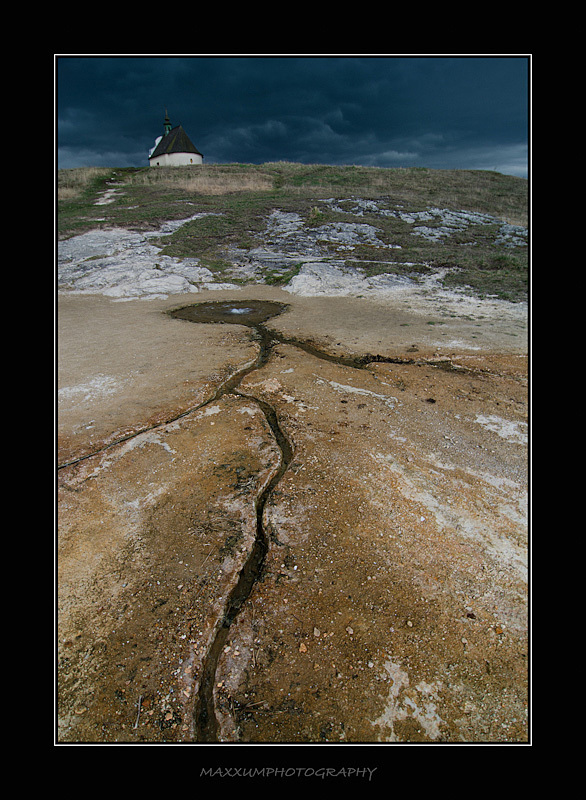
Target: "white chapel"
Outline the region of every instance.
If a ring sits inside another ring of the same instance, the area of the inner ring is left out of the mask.
[[[185,166],[203,164],[203,156],[193,144],[180,124],[173,129],[166,111],[164,123],[164,134],[156,139],[154,147],[149,151],[149,165],[153,167],[160,166]]]

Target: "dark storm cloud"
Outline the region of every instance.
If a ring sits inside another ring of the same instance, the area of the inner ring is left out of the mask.
[[[174,125],[181,123],[196,146],[204,153],[205,163],[287,161],[378,166],[425,166],[434,168],[491,169],[526,176],[528,132],[528,57],[143,57],[57,57],[56,73],[58,166],[146,166],[148,151],[161,131],[165,108]]]

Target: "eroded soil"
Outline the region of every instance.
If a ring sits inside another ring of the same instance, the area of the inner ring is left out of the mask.
[[[257,581],[227,632],[213,680],[218,742],[302,743],[343,742],[528,742],[527,497],[527,391],[526,326],[517,315],[453,316],[442,320],[388,301],[383,306],[365,298],[296,297],[275,288],[258,287],[120,304],[100,295],[59,297],[58,584],[58,742],[198,742],[197,707],[203,667],[226,610],[226,603],[257,537],[257,501],[280,465],[283,454],[259,400],[270,405],[293,448],[291,462],[262,507],[269,548]],[[267,299],[288,304],[288,310],[265,325],[278,333],[265,363],[255,367],[260,345],[250,327],[173,319],[167,312],[191,301]],[[320,352],[338,356],[381,355],[360,369],[320,357]],[[300,348],[294,340],[312,341],[316,354]],[[238,374],[236,391],[217,392]]]

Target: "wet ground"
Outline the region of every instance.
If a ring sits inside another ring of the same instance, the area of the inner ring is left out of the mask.
[[[476,315],[427,315],[396,302],[344,297],[299,297],[271,287],[255,287],[122,303],[97,295],[59,297],[58,536],[58,742],[63,743],[238,743],[522,743],[528,741],[527,496],[527,329],[522,317],[504,305]],[[242,592],[237,588],[242,574],[253,577]]]

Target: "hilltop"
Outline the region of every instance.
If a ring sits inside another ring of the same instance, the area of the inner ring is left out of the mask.
[[[276,163],[259,165],[235,164],[178,168],[78,169],[58,172],[59,240],[88,232],[115,228],[151,234],[148,241],[160,245],[160,254],[209,270],[215,283],[286,285],[307,261],[317,260],[364,278],[391,276],[420,282],[433,275],[444,288],[462,288],[478,297],[490,296],[515,302],[528,299],[528,181],[492,172],[377,168]],[[174,221],[178,225],[160,241],[151,235]]]

